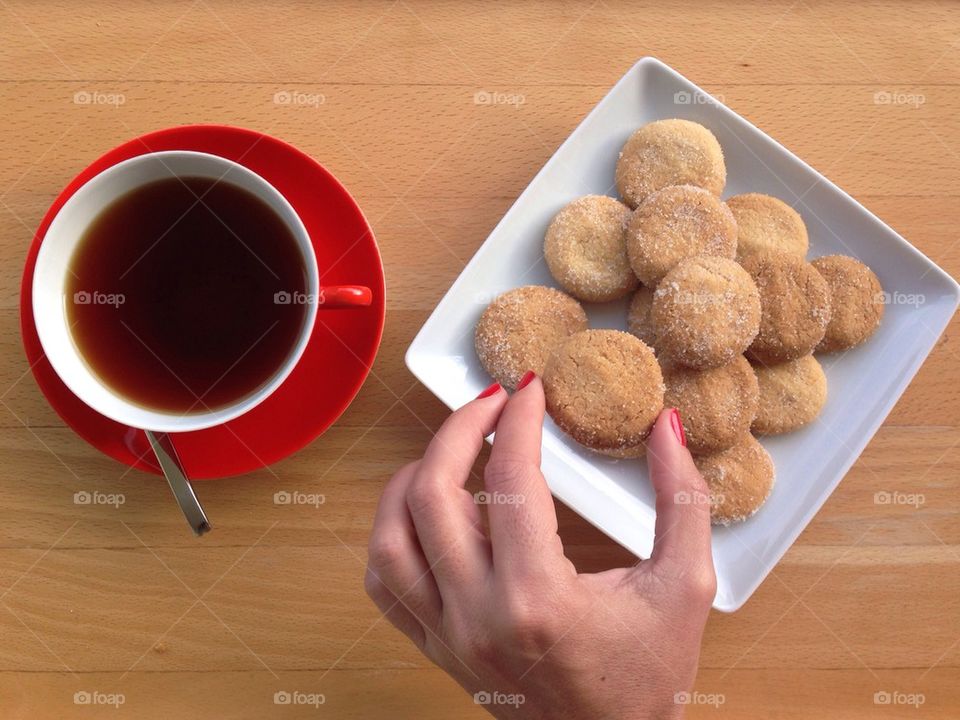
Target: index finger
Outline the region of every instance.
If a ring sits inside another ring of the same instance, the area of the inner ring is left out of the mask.
[[[469,587],[489,566],[489,552],[474,497],[464,487],[485,437],[493,431],[507,396],[501,388],[492,395],[475,399],[450,415],[433,438],[408,489],[406,500],[425,557],[436,579],[442,595]]]

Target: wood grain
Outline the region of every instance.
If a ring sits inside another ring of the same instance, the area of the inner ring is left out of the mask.
[[[953,275],[960,275],[960,94],[960,7],[951,2],[828,2],[588,3],[330,2],[41,2],[0,1],[0,259],[0,707],[9,718],[179,717],[194,709],[217,717],[480,718],[484,712],[382,620],[361,591],[366,539],[380,489],[393,469],[418,456],[446,411],[403,366],[403,351],[437,302],[524,186],[611,85],[642,55],[656,55],[711,91],[854,195]],[[238,124],[278,135],[319,159],[347,185],[369,216],[383,253],[389,290],[387,331],[370,379],[338,424],[305,450],[267,470],[198,488],[218,529],[199,544],[188,535],[162,483],[101,456],[66,428],[37,390],[19,344],[18,292],[26,248],[46,208],[66,181],[103,151],[139,133],[193,121]],[[960,716],[960,516],[960,351],[957,319],[851,472],[756,595],[738,614],[711,616],[696,691],[723,697],[722,705],[691,705],[691,718],[950,717]],[[630,558],[566,508],[558,507],[561,532],[571,559],[584,571],[615,567]],[[274,506],[272,495],[283,489],[324,495],[319,506]],[[919,508],[875,505],[878,489],[923,494]],[[76,692],[124,695],[113,712],[75,704]],[[115,506],[77,506],[74,492],[95,490],[123,497]],[[275,692],[322,693],[324,705],[275,705]],[[519,107],[476,105],[478,91],[522,94]],[[875,704],[875,693],[922,694],[920,707]],[[877,105],[877,93],[914,93],[923,103]],[[122,96],[123,104],[75,103],[76,93]],[[273,95],[286,90],[314,100],[278,106]]]

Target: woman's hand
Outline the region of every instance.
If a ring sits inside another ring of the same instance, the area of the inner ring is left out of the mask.
[[[711,554],[710,516],[707,489],[672,423],[676,411],[663,411],[648,441],[648,462],[656,499],[656,536],[651,558],[633,567],[580,575],[563,553],[553,501],[539,466],[545,400],[540,380],[535,377],[512,396],[498,388],[455,411],[442,426],[421,459],[397,471],[384,490],[370,540],[366,590],[386,617],[498,718],[567,718],[589,720],[613,718],[671,718],[683,715],[674,695],[689,689],[695,677],[703,628],[717,588]],[[480,507],[464,486],[486,435],[497,431],[484,478],[488,498],[489,534],[484,531]]]

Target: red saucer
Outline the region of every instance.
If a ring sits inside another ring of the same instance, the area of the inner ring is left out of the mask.
[[[274,463],[305,446],[328,428],[340,416],[358,392],[376,355],[383,329],[385,306],[383,268],[373,234],[356,202],[338,180],[313,159],[288,144],[259,132],[226,126],[196,125],[165,129],[136,138],[108,152],[80,173],[58,196],[39,225],[28,255],[21,288],[21,329],[27,358],[42,392],[62,419],[90,444],[126,465],[160,474],[143,432],[114,422],[91,409],[68,390],[43,354],[34,322],[32,306],[32,280],[37,254],[50,222],[70,196],[90,178],[122,160],[150,152],[168,150],[195,150],[217,155],[236,161],[264,177],[286,197],[302,218],[313,242],[323,285],[346,284],[368,286],[374,293],[371,307],[321,310],[309,343],[299,363],[277,391],[250,412],[222,426],[173,436],[176,448],[189,478],[204,479],[240,474]]]

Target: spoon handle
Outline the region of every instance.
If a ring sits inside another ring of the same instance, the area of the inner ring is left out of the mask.
[[[197,498],[192,486],[181,465],[170,437],[167,433],[155,433],[151,431],[144,431],[178,504],[195,535],[200,536],[211,529],[205,513]]]

